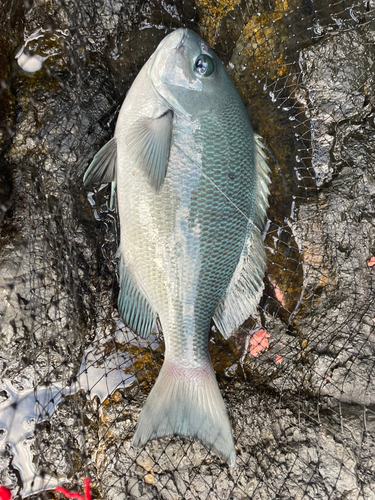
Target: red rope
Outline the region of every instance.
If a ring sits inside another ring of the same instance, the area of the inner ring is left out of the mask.
[[[66,497],[71,499],[82,500],[92,500],[90,485],[91,479],[89,478],[84,478],[84,496],[76,492],[70,492],[64,488],[59,486],[55,488],[55,491],[57,491],[61,493]],[[2,500],[1,496],[0,500]]]
[[[64,488],[62,487],[56,487],[55,490],[61,493],[68,498],[73,499],[81,500],[85,500],[83,496],[81,494],[74,492],[70,492]]]
[[[70,492],[64,488],[59,486],[55,488],[55,491],[62,493],[66,497],[71,499],[82,500],[92,500],[90,486],[91,478],[84,478],[84,498],[81,494],[74,492]],[[0,500],[12,500],[12,495],[10,490],[4,486],[0,486]]]
[[[84,478],[84,491],[86,500],[92,500],[90,486],[91,479],[89,478]]]
[[[0,500],[11,500],[12,498],[12,496],[11,491],[7,488],[3,486],[0,486]],[[89,500],[91,500],[90,498]]]

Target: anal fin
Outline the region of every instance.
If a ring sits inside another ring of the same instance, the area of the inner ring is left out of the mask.
[[[143,338],[147,338],[150,334],[156,322],[156,314],[145,295],[139,288],[134,278],[122,257],[119,263],[120,289],[118,299],[118,306],[119,312],[125,324],[131,328],[135,333]]]

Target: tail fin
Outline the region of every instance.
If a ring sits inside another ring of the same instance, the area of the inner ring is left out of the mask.
[[[224,403],[218,387],[214,371],[211,365],[197,368],[183,368],[171,362],[165,361],[158,378],[141,412],[133,440],[134,446],[143,446],[151,439],[169,436],[178,435],[197,439],[217,454],[232,467],[235,465],[235,450],[229,421]]]

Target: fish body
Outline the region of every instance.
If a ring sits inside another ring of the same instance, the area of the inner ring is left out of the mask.
[[[253,312],[262,293],[265,259],[260,230],[267,206],[268,172],[259,137],[254,135],[243,103],[218,57],[193,31],[179,28],[164,39],[137,76],[123,104],[117,121],[114,138],[97,154],[85,175],[84,182],[116,182],[120,227],[120,274],[119,310],[124,322],[145,339],[159,316],[165,339],[165,360],[158,378],[142,410],[133,439],[134,445],[144,445],[148,440],[162,436],[177,435],[197,438],[233,466],[235,462],[235,450],[228,416],[217,384],[208,349],[210,323],[212,318],[226,338]]]

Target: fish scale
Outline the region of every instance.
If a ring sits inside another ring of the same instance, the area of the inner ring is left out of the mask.
[[[265,255],[260,231],[267,207],[268,183],[268,169],[259,136],[254,135],[243,104],[221,62],[210,48],[192,31],[180,28],[165,38],[142,69],[131,87],[119,114],[114,137],[95,157],[84,177],[85,182],[116,182],[120,222],[119,272],[120,284],[118,306],[124,322],[145,339],[158,316],[162,326],[165,342],[165,360],[157,380],[141,412],[133,440],[134,445],[144,445],[148,440],[164,436],[180,435],[198,439],[233,466],[235,462],[235,450],[229,421],[211,362],[208,347],[209,328],[212,317],[226,338],[255,310],[263,289],[262,277],[265,269]]]

